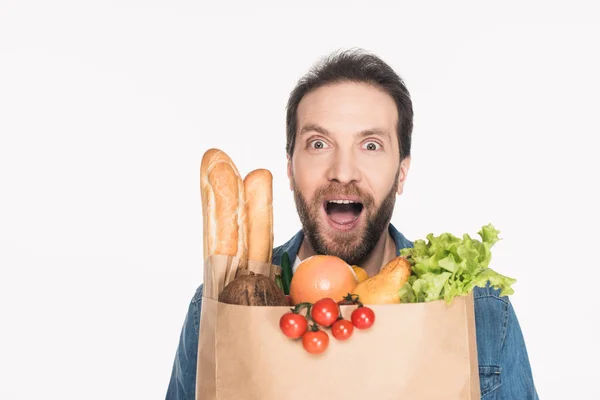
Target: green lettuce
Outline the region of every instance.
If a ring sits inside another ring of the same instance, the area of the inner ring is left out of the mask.
[[[454,297],[468,294],[476,287],[484,287],[489,283],[494,288],[500,290],[500,296],[506,296],[514,293],[512,286],[517,280],[498,273],[489,267],[491,259],[491,247],[500,240],[499,231],[494,228],[492,224],[487,224],[477,233],[482,240],[475,239],[466,234],[459,238],[449,233],[445,233],[435,236],[431,233],[426,236],[427,241],[419,239],[414,242],[414,247],[400,250],[399,255],[406,257],[412,265],[412,273],[408,281],[398,292],[402,303],[428,302],[443,299],[449,305]]]

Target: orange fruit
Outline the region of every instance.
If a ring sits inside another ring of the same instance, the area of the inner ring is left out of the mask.
[[[319,300],[327,297],[332,298],[335,302],[342,300],[344,296],[353,291],[357,284],[357,278],[351,266],[338,257],[326,255],[314,255],[302,261],[298,266],[293,275],[290,285],[290,297],[293,305],[305,302],[315,303]]]
[[[355,273],[356,274],[358,283],[360,283],[368,279],[369,277],[366,271],[366,270],[359,266],[355,265],[353,265],[352,268]]]

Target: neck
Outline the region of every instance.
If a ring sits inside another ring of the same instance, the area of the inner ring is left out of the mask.
[[[385,264],[396,257],[396,245],[393,239],[389,233],[388,229],[385,229],[373,249],[364,261],[359,266],[363,268],[370,277],[376,275]],[[316,254],[314,250],[307,240],[304,238],[298,252],[297,256],[302,260]]]

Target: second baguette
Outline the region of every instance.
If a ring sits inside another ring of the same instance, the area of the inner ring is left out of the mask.
[[[250,172],[244,179],[244,184],[246,200],[246,213],[248,221],[248,259],[270,264],[272,262],[273,234],[273,229],[272,182],[273,178],[271,172],[266,169],[257,169]]]

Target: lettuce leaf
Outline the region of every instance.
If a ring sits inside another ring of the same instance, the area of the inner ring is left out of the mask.
[[[500,240],[499,233],[491,223],[482,227],[478,234],[482,240],[471,238],[467,233],[460,238],[446,232],[434,237],[432,232],[426,236],[426,240],[415,240],[414,247],[400,250],[399,255],[406,257],[412,265],[412,273],[408,281],[399,291],[400,300],[404,303],[426,302],[444,299],[448,305],[455,296],[466,295],[476,287],[484,287],[489,283],[493,288],[501,291],[499,296],[506,296],[514,293],[512,286],[517,280],[498,273],[489,267],[491,260],[491,247]]]

